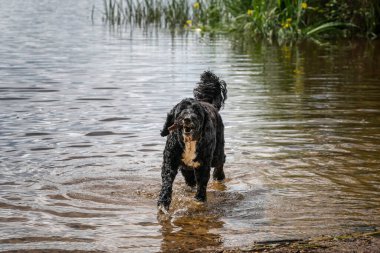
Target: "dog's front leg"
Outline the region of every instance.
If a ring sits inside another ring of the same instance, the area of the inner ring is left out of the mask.
[[[207,185],[210,177],[210,166],[202,166],[202,167],[195,169],[195,176],[197,184],[197,191],[195,197],[196,200],[204,202],[207,199],[206,194]]]
[[[162,185],[161,190],[158,201],[158,207],[161,211],[166,212],[168,211],[171,202],[172,196],[172,191],[173,183],[178,171],[178,167],[174,167],[170,165],[172,164],[166,163],[164,162],[161,173],[162,181]]]
[[[182,151],[176,138],[175,134],[170,134],[167,140],[163,156],[164,156],[162,168],[161,173],[162,181],[162,185],[161,190],[158,201],[158,207],[161,211],[166,212],[168,211],[171,202],[172,194],[172,189],[174,180],[177,174],[180,161],[180,155]]]

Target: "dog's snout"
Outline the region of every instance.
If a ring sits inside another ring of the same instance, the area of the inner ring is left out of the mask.
[[[191,120],[188,116],[187,118],[183,118],[185,119],[183,120],[185,124],[190,124],[191,122]]]

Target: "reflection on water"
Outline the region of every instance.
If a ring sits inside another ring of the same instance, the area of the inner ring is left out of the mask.
[[[169,221],[160,222],[163,237],[160,250],[164,252],[176,252],[174,251],[180,252],[185,250],[190,251],[198,249],[205,249],[210,248],[215,250],[222,245],[222,239],[220,234],[211,232],[210,230],[223,228],[223,222],[218,220],[216,217],[211,217],[205,216],[203,213],[197,216],[185,215],[174,220],[172,225]]]
[[[16,1],[0,2],[2,40],[0,44],[0,151],[0,250],[58,249],[92,251],[161,252],[218,249],[231,246],[244,246],[256,241],[304,238],[309,236],[379,229],[380,222],[380,176],[379,172],[380,130],[380,42],[340,42],[323,46],[310,42],[279,46],[262,43],[246,46],[220,38],[209,39],[196,34],[181,35],[173,38],[165,31],[143,32],[135,28],[134,32],[113,30],[96,23],[92,25],[89,15],[94,1]],[[170,216],[157,215],[156,197],[160,188],[160,167],[165,140],[158,135],[167,112],[182,98],[189,96],[202,71],[211,68],[228,82],[229,98],[222,113],[226,128],[226,180],[223,184],[211,183],[208,188],[208,202],[202,206],[194,202],[181,177],[176,180]],[[95,6],[102,6],[102,1],[95,2]]]

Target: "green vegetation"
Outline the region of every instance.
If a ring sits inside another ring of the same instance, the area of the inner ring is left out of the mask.
[[[195,29],[206,32],[232,33],[248,39],[257,38],[284,40],[291,40],[310,37],[326,38],[337,37],[347,38],[357,36],[371,38],[376,38],[380,33],[380,0],[353,0],[349,1],[335,0],[104,0],[104,21],[112,25],[124,25],[128,24],[140,26],[162,26],[172,29]]]

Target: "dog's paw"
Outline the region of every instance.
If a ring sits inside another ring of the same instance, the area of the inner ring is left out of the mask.
[[[197,195],[193,198],[197,201],[200,202],[206,202],[206,196],[201,195],[203,196]]]
[[[193,186],[185,185],[184,190],[187,192],[195,192],[196,190],[195,186]]]
[[[222,182],[225,178],[225,175],[223,171],[220,172],[214,171],[213,175],[213,179],[216,181]]]
[[[169,206],[162,203],[158,203],[158,206],[157,207],[159,212],[161,212],[167,215],[168,213],[169,215]]]

